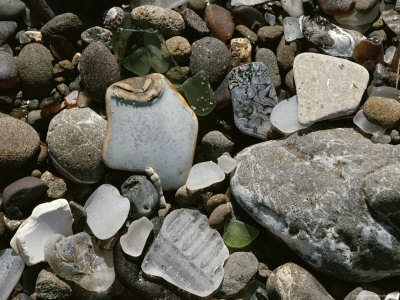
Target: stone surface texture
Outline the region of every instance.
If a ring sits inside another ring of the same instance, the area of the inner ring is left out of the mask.
[[[74,108],[64,110],[56,115],[50,122],[47,135],[48,151],[50,159],[56,169],[64,176],[73,182],[90,184],[98,182],[104,174],[105,170],[101,155],[106,132],[106,121],[99,115],[89,108]]]
[[[25,266],[24,262],[18,254],[8,247],[7,249],[0,250],[0,300],[7,300],[11,294],[15,286],[18,282],[23,272]]]
[[[385,128],[390,128],[394,127],[399,123],[400,119],[400,104],[397,100],[388,98],[380,97],[370,97],[364,104],[363,108],[363,112],[366,118],[371,122]]]
[[[387,210],[395,211],[399,200],[395,191],[397,185],[395,177],[389,179],[391,192],[384,192],[388,183],[380,179],[399,173],[400,147],[391,145],[375,144],[352,129],[337,128],[316,131],[304,130],[282,141],[274,141],[257,144],[245,149],[235,157],[239,164],[231,177],[231,188],[236,201],[260,224],[279,237],[313,267],[326,274],[356,282],[366,282],[400,274],[399,261],[400,242],[395,217],[390,221],[391,214]],[[377,199],[373,214],[366,201],[373,203]]]
[[[188,209],[177,209],[168,214],[163,223],[161,230],[143,260],[142,269],[146,274],[161,277],[179,288],[189,292],[197,296],[204,297],[209,295],[217,289],[221,283],[224,273],[223,265],[229,254],[228,250],[218,232],[210,228],[206,217],[197,211]]]
[[[363,67],[357,64],[344,59],[337,58],[326,55],[311,53],[303,53],[295,57],[293,68],[298,100],[298,120],[303,125],[309,125],[315,122],[351,114],[355,112],[359,105],[363,94],[367,86],[369,79],[368,71]],[[334,78],[331,74],[335,74]]]
[[[268,278],[267,283],[267,287],[268,299],[294,300],[309,299],[334,300],[325,289],[308,271],[293,263],[286,263],[273,271]]]

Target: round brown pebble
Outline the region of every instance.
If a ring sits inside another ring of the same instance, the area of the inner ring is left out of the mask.
[[[218,194],[214,195],[207,200],[204,206],[204,208],[207,213],[211,213],[215,208],[222,204],[229,202],[227,196],[223,194]]]
[[[209,226],[214,229],[218,229],[222,228],[227,217],[229,217],[232,213],[232,207],[231,203],[227,203],[220,205],[216,208],[214,210],[211,214],[208,221],[209,222]]]
[[[283,26],[277,25],[274,26],[266,26],[262,27],[258,30],[257,35],[260,41],[263,43],[267,44],[268,47],[270,43],[274,43],[276,46],[283,35]]]
[[[185,38],[180,36],[176,36],[171,38],[166,41],[166,45],[170,53],[177,63],[182,64],[186,63],[188,61],[191,51],[191,47],[189,41]]]
[[[42,174],[43,173],[39,170],[36,169],[32,171],[31,176],[33,177],[40,178]]]
[[[366,118],[371,122],[385,128],[391,128],[395,126],[399,123],[400,119],[400,104],[397,100],[388,98],[378,97],[369,97],[363,107],[363,111]]]

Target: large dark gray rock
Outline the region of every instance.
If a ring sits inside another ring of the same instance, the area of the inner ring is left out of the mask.
[[[391,178],[391,174],[399,174],[400,147],[391,145],[375,144],[352,129],[339,128],[314,131],[310,130],[297,133],[282,141],[270,141],[258,144],[245,149],[237,155],[238,166],[231,178],[231,186],[234,197],[241,206],[262,225],[281,239],[307,262],[320,271],[335,277],[357,282],[371,281],[400,274],[400,244],[398,223],[391,213],[399,207],[400,198],[396,192],[397,182]],[[367,201],[372,208],[368,208]]]
[[[334,300],[325,289],[308,271],[293,263],[286,263],[273,271],[269,277],[266,284],[267,288],[268,298],[270,300],[298,300],[309,299],[330,300]]]

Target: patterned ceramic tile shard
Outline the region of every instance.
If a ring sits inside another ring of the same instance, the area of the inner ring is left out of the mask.
[[[273,108],[278,102],[275,89],[268,70],[266,66],[259,62],[254,62],[234,68],[228,75],[229,87],[231,93],[235,124],[239,130],[246,134],[257,137],[261,139],[266,140],[271,129],[270,115]]]
[[[144,259],[141,268],[146,274],[161,277],[179,288],[201,297],[208,296],[218,288],[222,281],[224,274],[223,266],[225,261],[229,256],[229,252],[218,232],[210,228],[206,216],[195,210],[185,209],[178,209],[170,213],[165,219],[160,232]]]
[[[134,77],[115,83],[108,88],[106,95],[106,105],[108,121],[107,133],[103,151],[103,159],[108,167],[115,169],[144,172],[149,165],[156,171],[160,178],[163,190],[175,190],[184,184],[192,164],[198,129],[197,118],[184,99],[175,89],[171,83],[161,74],[154,73],[143,77]]]

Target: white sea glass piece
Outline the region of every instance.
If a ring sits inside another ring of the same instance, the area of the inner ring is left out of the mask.
[[[191,168],[188,179],[186,183],[187,189],[192,190],[197,190],[208,187],[213,184],[223,181],[225,178],[225,173],[218,165],[211,161],[202,162],[195,165]]]
[[[290,42],[304,37],[300,28],[300,26],[299,19],[294,17],[285,17],[283,20],[283,24],[285,40],[288,42]]]
[[[230,173],[235,169],[237,165],[237,161],[231,157],[229,153],[223,153],[217,160],[218,166],[223,170],[225,174],[229,174]]]
[[[384,56],[384,62],[387,64],[391,64],[392,61],[396,50],[396,46],[392,46],[394,45],[390,46],[386,49]]]
[[[395,88],[386,86],[380,86],[374,88],[369,96],[370,97],[380,97],[394,99],[398,100],[397,99],[397,95],[399,95],[400,93],[400,91]]]
[[[122,226],[127,218],[130,208],[130,201],[126,198],[121,196],[117,188],[109,184],[103,184],[93,192],[84,205],[87,215],[87,223],[94,235],[101,240],[107,239],[115,235]]]
[[[232,6],[242,6],[240,5],[252,6],[263,3],[267,2],[269,0],[232,0],[231,3]]]
[[[165,8],[174,8],[184,4],[189,1],[187,0],[132,0],[131,2],[131,6],[134,8],[139,6],[148,5],[157,6]]]
[[[48,237],[54,234],[60,234],[66,236],[72,235],[72,229],[73,217],[67,200],[63,199],[59,199],[51,202],[44,203],[37,206],[33,209],[31,216],[22,223],[13,237],[10,242],[11,247],[18,253],[19,253],[27,265],[33,265],[38,263],[44,261],[44,243]]]
[[[163,190],[175,190],[184,184],[187,178],[193,159],[198,129],[198,124],[196,116],[182,96],[178,93],[170,82],[162,74],[151,74],[141,77],[134,77],[115,83],[108,88],[106,96],[106,102],[108,121],[108,128],[103,150],[103,157],[106,165],[111,168],[132,171],[144,172],[150,165],[159,176]]]
[[[297,17],[297,18],[303,15],[304,13],[303,4],[302,0],[281,0],[281,4],[283,9],[291,16],[293,17]]]
[[[120,241],[121,246],[123,251],[127,254],[134,257],[139,257],[142,253],[146,242],[154,226],[152,222],[146,217],[143,217],[139,219],[132,222],[129,227],[127,233],[121,236]]]
[[[297,96],[294,96],[286,100],[280,101],[273,109],[271,115],[271,119],[272,125],[282,132],[286,134],[290,134],[299,130],[303,129],[308,127],[299,123],[298,118],[298,105]]]
[[[160,232],[147,253],[141,266],[142,270],[149,275],[161,277],[177,287],[197,296],[204,297],[209,295],[219,287],[222,281],[224,274],[223,266],[225,261],[229,256],[229,252],[222,239],[219,233],[209,227],[207,217],[196,210],[184,209],[177,209],[168,214],[164,221]]]
[[[0,250],[0,300],[7,300],[21,276],[24,270],[25,264],[21,257],[16,252],[9,248]]]
[[[386,144],[391,142],[391,138],[390,136],[385,134],[385,128],[382,127],[372,123],[365,116],[362,109],[357,112],[353,119],[354,124],[358,126],[363,132],[370,134],[372,134],[372,136],[371,140],[376,143],[379,143]]]

